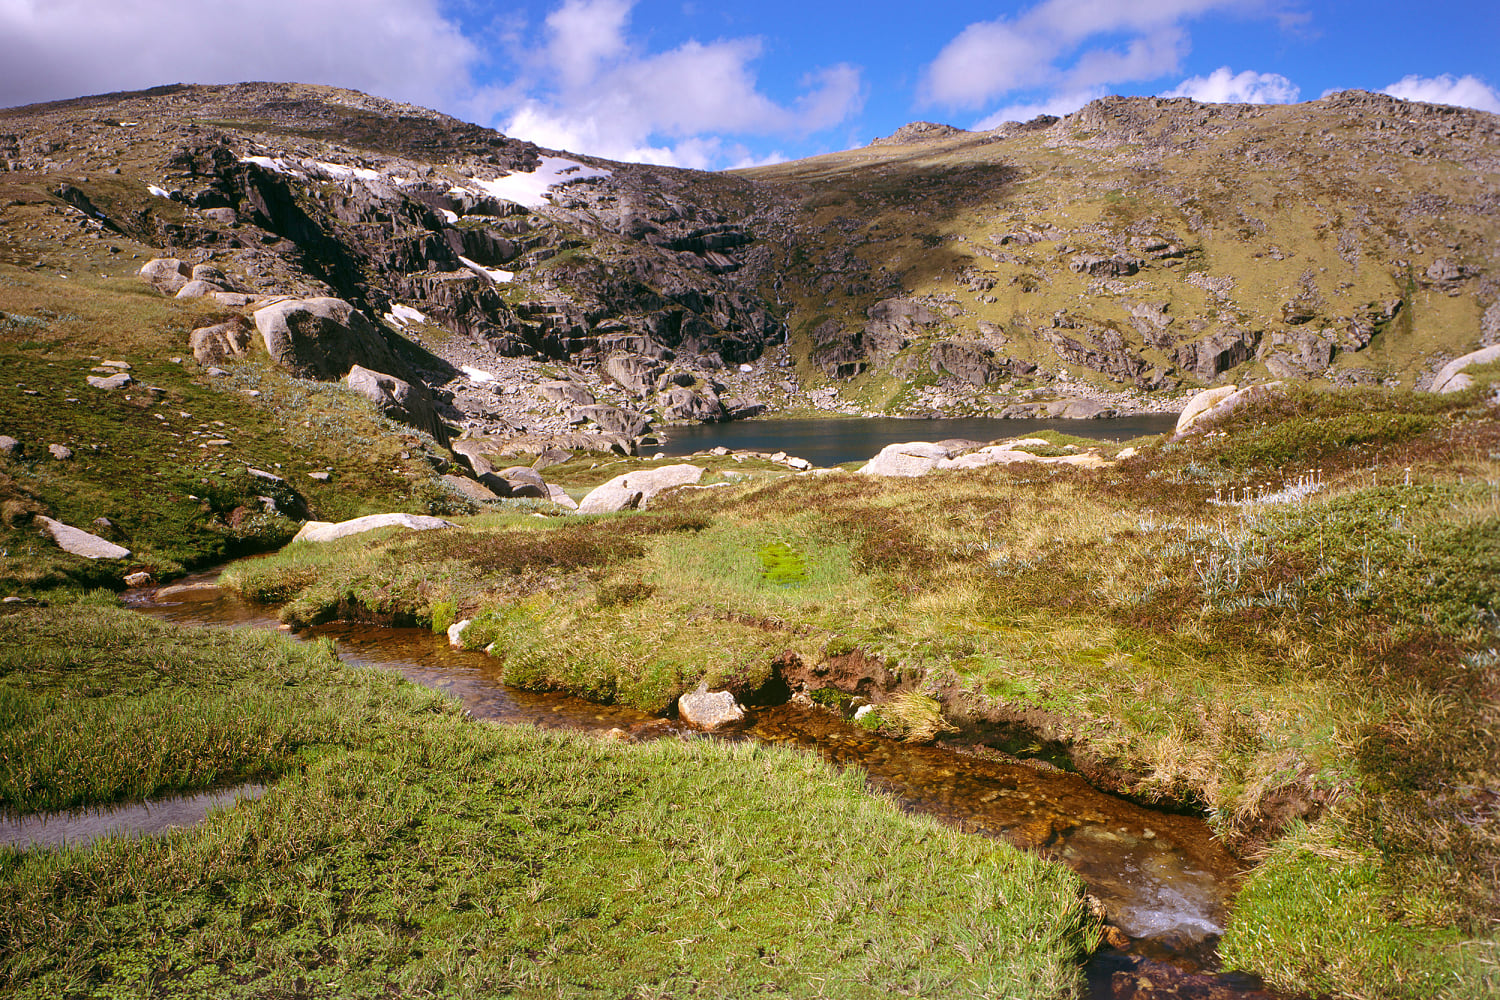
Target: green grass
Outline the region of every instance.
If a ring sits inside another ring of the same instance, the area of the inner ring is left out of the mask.
[[[122,761],[149,771],[161,742],[200,766],[177,770],[170,784],[187,788],[244,768],[276,775],[267,794],[165,838],[33,854],[0,853],[0,987],[13,996],[356,996],[513,994],[520,996],[961,996],[1054,997],[1074,994],[1094,934],[1077,879],[1064,869],[987,839],[959,834],[867,792],[858,771],[838,772],[805,753],[741,744],[665,741],[640,746],[472,722],[451,702],[380,671],[344,669],[322,644],[296,645],[276,636],[180,629],[111,609],[32,610],[3,621],[28,634],[35,672],[16,654],[6,674],[7,710],[58,728],[112,726],[144,737],[131,741],[78,739],[69,766],[85,802],[114,798]],[[236,757],[226,741],[195,745],[162,707],[262,747],[264,726],[284,730],[269,759]],[[33,739],[4,751],[11,772],[35,773],[51,758]],[[24,809],[57,798],[37,790]]]
[[[1315,995],[1336,994],[1390,998],[1488,998],[1500,992],[1500,937],[1475,938],[1456,932],[1435,935],[1392,908],[1389,893],[1382,885],[1379,859],[1332,850],[1302,830],[1282,845],[1255,871],[1236,898],[1235,918],[1219,949],[1227,967],[1254,969],[1277,989]]]

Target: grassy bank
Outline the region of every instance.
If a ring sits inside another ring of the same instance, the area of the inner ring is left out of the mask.
[[[1115,773],[1133,796],[1195,805],[1252,858],[1291,829],[1311,831],[1263,862],[1225,946],[1230,959],[1288,989],[1384,996],[1481,995],[1494,989],[1500,850],[1495,729],[1500,565],[1500,423],[1478,394],[1297,393],[1262,400],[1195,441],[1149,447],[1139,457],[1097,472],[1021,466],[891,481],[846,474],[768,479],[665,496],[644,514],[585,519],[478,522],[456,533],[385,536],[318,548],[297,546],[231,574],[245,593],[286,603],[284,617],[299,622],[334,614],[402,615],[438,626],[471,617],[470,645],[493,645],[512,684],[563,688],[660,712],[701,679],[750,695],[771,676],[773,661],[836,677],[853,658],[878,663],[961,716],[1022,721],[1040,742],[1056,741]],[[1348,933],[1327,933],[1327,915],[1273,887],[1313,869],[1359,887]],[[1402,948],[1354,947],[1376,917],[1394,928]],[[795,561],[801,574],[772,576],[761,553]]]
[[[346,996],[515,994],[521,996],[1067,996],[1079,986],[1078,961],[1093,939],[1078,883],[1068,872],[998,844],[907,815],[807,754],[743,745],[666,741],[640,746],[472,722],[446,699],[382,672],[344,668],[323,644],[298,645],[275,635],[181,629],[110,608],[77,607],[0,615],[0,707],[6,735],[0,759],[0,801],[9,810],[107,801],[166,788],[197,788],[234,776],[269,776],[268,794],[159,841],[110,841],[92,849],[0,855],[0,987],[13,996]],[[65,734],[66,747],[53,747],[40,733]]]

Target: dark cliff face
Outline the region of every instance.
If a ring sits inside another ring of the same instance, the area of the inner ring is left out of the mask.
[[[1219,382],[1288,378],[1417,386],[1448,358],[1499,339],[1500,129],[1495,116],[1353,92],[1295,107],[1203,106],[1187,100],[1104,98],[1073,115],[974,133],[919,123],[872,147],[759,170],[719,174],[622,164],[551,151],[427,110],[337,89],[289,84],[243,84],[225,87],[178,86],[0,111],[0,158],[10,191],[26,190],[169,255],[210,260],[255,293],[338,295],[377,317],[403,304],[485,353],[600,368],[613,353],[655,359],[705,373],[754,361],[780,345],[777,407],[1012,414],[1036,401],[1091,394],[1125,408],[1172,405],[1161,396]]]

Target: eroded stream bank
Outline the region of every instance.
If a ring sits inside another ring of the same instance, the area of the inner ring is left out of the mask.
[[[1252,977],[1214,974],[1214,947],[1224,928],[1235,883],[1236,862],[1197,818],[1153,811],[1097,790],[1081,777],[1040,764],[987,759],[940,748],[905,744],[862,730],[825,711],[789,704],[755,710],[742,730],[725,736],[796,744],[814,750],[839,766],[860,766],[873,787],[898,799],[905,807],[1064,861],[1082,876],[1109,916],[1113,947],[1095,956],[1088,969],[1091,996],[1145,1000],[1152,997],[1255,998],[1273,996]],[[452,694],[477,719],[599,732],[622,729],[633,738],[699,735],[668,721],[624,707],[599,705],[562,694],[523,691],[505,686],[498,661],[482,653],[459,651],[425,629],[376,628],[366,624],[333,623],[301,633],[333,639],[345,663],[394,670],[413,682]],[[211,572],[170,587],[127,594],[129,606],[156,617],[186,625],[278,627],[273,609],[248,603],[217,587]]]

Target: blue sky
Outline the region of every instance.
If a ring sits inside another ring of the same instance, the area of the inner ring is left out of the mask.
[[[798,2],[779,0],[732,4],[681,0],[213,0],[0,0],[0,106],[169,83],[293,80],[346,86],[433,107],[558,149],[712,169],[850,148],[919,118],[979,129],[1041,113],[1064,114],[1105,93],[1162,94],[1216,101],[1312,100],[1331,90],[1359,88],[1500,112],[1500,3],[1277,0],[1036,0],[1020,3]]]

